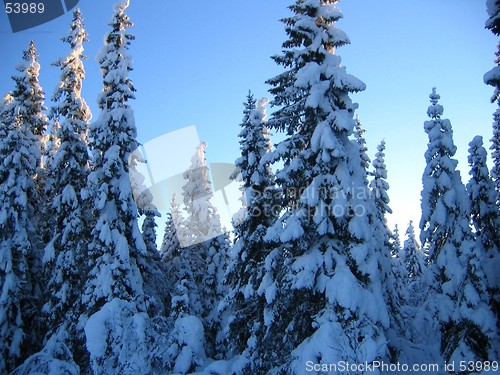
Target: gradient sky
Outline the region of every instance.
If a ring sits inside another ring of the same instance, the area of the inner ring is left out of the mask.
[[[352,43],[337,50],[348,72],[367,83],[367,90],[352,97],[360,105],[357,113],[365,128],[370,158],[374,158],[377,144],[384,138],[387,144],[386,161],[389,175],[391,206],[395,213],[388,218],[390,224],[399,223],[403,233],[409,219],[419,221],[421,183],[427,139],[423,129],[431,89],[436,85],[444,110],[444,117],[451,119],[463,183],[468,181],[467,149],[474,135],[482,135],[488,149],[490,145],[492,116],[496,106],[489,102],[493,89],[483,84],[483,74],[492,68],[497,39],[483,26],[487,17],[485,0],[343,0],[338,5],[345,17],[336,25],[346,32]],[[233,162],[239,155],[238,135],[246,93],[250,88],[257,98],[269,95],[264,81],[283,71],[269,57],[280,52],[285,37],[284,28],[279,19],[290,14],[287,8],[292,0],[242,0],[213,2],[194,0],[173,1],[149,0],[132,0],[128,13],[135,26],[129,31],[137,37],[130,50],[136,68],[131,75],[137,90],[137,98],[133,103],[140,142],[145,143],[166,133],[194,124],[201,139],[208,143],[207,158],[208,162]],[[72,17],[70,13],[41,26],[14,34],[10,30],[6,14],[2,10],[0,17],[0,93],[4,94],[13,88],[11,76],[30,40],[36,41],[42,67],[40,79],[48,100],[57,84],[59,70],[49,64],[68,53],[67,45],[58,39],[66,34]],[[100,72],[94,56],[102,45],[115,0],[80,0],[79,6],[83,12],[90,41],[86,44],[87,74],[83,92],[97,119],[96,97],[101,88]]]

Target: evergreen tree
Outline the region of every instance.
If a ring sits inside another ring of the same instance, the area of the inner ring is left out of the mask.
[[[45,211],[49,226],[50,239],[46,247],[43,259],[47,272],[47,284],[48,300],[43,309],[50,327],[49,334],[56,333],[70,339],[68,345],[77,357],[77,361],[84,360],[86,353],[82,351],[84,340],[82,328],[77,329],[77,323],[83,308],[80,303],[80,294],[83,287],[84,276],[87,272],[89,228],[91,224],[88,206],[82,194],[87,185],[88,169],[87,133],[91,117],[90,109],[81,95],[82,86],[85,75],[83,63],[83,44],[87,39],[81,13],[78,8],[74,13],[68,36],[61,40],[70,45],[70,54],[54,63],[61,69],[60,82],[52,99],[57,103],[52,108],[51,116],[56,119],[51,129],[50,141],[45,168],[45,186],[46,194],[51,200]],[[68,326],[69,332],[65,334],[60,325]]]
[[[184,225],[188,233],[180,238],[188,241],[185,243],[181,243],[182,247],[201,243],[216,237],[222,233],[219,216],[216,209],[211,202],[212,194],[208,168],[205,158],[205,149],[208,145],[204,142],[201,142],[192,158],[192,163],[190,167],[184,174],[184,178],[186,182],[182,189],[183,199],[185,207],[186,217]]]
[[[134,37],[126,31],[132,24],[126,14],[127,3],[118,3],[110,23],[111,31],[105,36],[105,44],[98,55],[105,90],[99,94],[98,103],[101,111],[97,120],[90,125],[89,139],[92,155],[92,169],[88,179],[95,219],[88,251],[90,268],[82,297],[86,310],[81,320],[85,321],[86,345],[90,353],[91,371],[95,373],[131,373],[140,371],[145,373],[152,372],[155,338],[151,323],[146,312],[149,296],[144,293],[141,270],[148,253],[137,224],[138,211],[132,192],[129,163],[131,155],[137,147],[135,122],[129,100],[134,98],[134,87],[129,77],[132,66],[127,51]]]
[[[412,220],[410,222],[406,231],[406,238],[402,252],[404,259],[404,265],[407,273],[407,277],[410,281],[417,278],[422,277],[424,273],[426,268],[425,263],[425,255],[421,250],[418,241],[416,240],[415,233]]]
[[[364,170],[368,171],[370,164],[370,159],[367,153],[368,149],[366,145],[366,140],[363,134],[367,131],[363,128],[362,124],[357,115],[356,114],[355,121],[355,128],[354,135],[355,139],[359,146],[359,149],[361,161],[361,165]],[[365,182],[368,184],[368,180],[366,178]]]
[[[355,127],[354,113],[355,107],[348,94],[365,89],[365,84],[347,73],[334,49],[350,42],[347,36],[333,25],[342,17],[335,0],[298,0],[290,8],[294,15],[283,20],[288,38],[283,45],[283,53],[272,58],[287,71],[267,81],[272,85],[270,92],[275,95],[272,105],[278,107],[267,123],[270,128],[286,131],[287,137],[265,161],[282,160],[283,166],[276,174],[276,179],[285,194],[286,213],[267,231],[265,239],[274,246],[264,261],[264,274],[258,290],[265,296],[264,321],[261,337],[248,343],[248,347],[256,347],[259,352],[258,361],[252,365],[255,373],[277,366],[284,372],[291,373],[311,357],[330,364],[345,360],[364,362],[387,357],[387,350],[384,329],[388,324],[387,308],[382,296],[378,266],[383,245],[375,236],[369,221],[374,219],[375,209],[365,185],[366,172],[361,166],[359,147],[350,137]],[[365,309],[368,304],[376,309]]]
[[[36,180],[39,171],[42,145],[41,140],[46,124],[43,102],[44,96],[38,80],[40,66],[34,42],[31,42],[27,51],[23,52],[23,62],[17,66],[18,74],[12,77],[15,83],[15,89],[4,98],[1,111],[0,150],[1,161],[0,168],[0,249],[1,267],[0,271],[2,290],[0,301],[0,350],[2,354],[0,361],[0,372],[10,371],[25,358],[39,348],[42,331],[38,315],[40,297],[38,280],[34,275],[39,273],[39,258],[40,240],[35,217],[39,207]]]
[[[422,217],[420,223],[422,246],[427,248],[430,265],[429,269],[433,278],[436,292],[430,299],[429,309],[435,312],[441,335],[441,353],[446,361],[453,360],[485,359],[488,355],[489,341],[495,328],[494,320],[487,302],[485,280],[481,262],[482,252],[475,243],[469,226],[470,218],[467,194],[457,169],[457,162],[453,157],[457,148],[453,145],[451,122],[446,119],[442,119],[443,107],[437,103],[440,97],[434,88],[430,95],[431,105],[427,112],[431,120],[424,123],[425,130],[429,137],[429,143],[425,156],[427,164],[423,176],[422,207]]]
[[[399,233],[399,229],[397,224],[395,224],[395,227],[391,234],[390,240],[391,248],[391,256],[394,257],[400,256],[399,255],[402,249]]]
[[[21,73],[12,77],[16,85],[12,95],[16,104],[21,123],[26,124],[38,140],[37,145],[39,149],[38,154],[41,155],[43,148],[42,140],[47,126],[47,118],[44,112],[46,109],[44,105],[44,93],[39,83],[39,78],[40,65],[38,61],[38,55],[36,50],[35,43],[31,40],[28,50],[24,51],[23,56],[23,62],[15,68]],[[37,168],[40,165],[38,160]]]
[[[493,136],[491,140],[492,144],[490,148],[492,151],[493,167],[491,173],[492,178],[495,183],[495,186],[497,193],[496,201],[500,208],[500,108],[498,108],[493,116]],[[490,102],[497,102],[500,107],[500,43],[497,43],[497,50],[496,54],[495,67],[484,75],[484,82],[489,85],[493,86],[495,90]],[[486,28],[490,29],[493,34],[500,35],[500,2],[497,0],[487,0],[487,12],[489,17],[486,23]]]
[[[373,162],[373,166],[374,170],[373,175],[374,177],[370,184],[375,199],[375,203],[381,220],[386,226],[386,220],[385,215],[388,213],[392,213],[392,209],[388,206],[390,200],[387,192],[389,188],[389,185],[387,181],[387,172],[385,162],[385,141],[383,141],[378,145],[377,150],[376,157]]]
[[[486,256],[483,263],[488,283],[488,288],[492,297],[491,303],[497,316],[497,321],[500,314],[500,279],[498,275],[498,270],[500,266],[500,239],[498,232],[500,225],[500,215],[498,207],[495,203],[495,199],[496,195],[494,185],[489,175],[486,161],[487,153],[483,146],[483,142],[482,137],[476,136],[469,144],[469,152],[468,161],[471,168],[469,173],[471,177],[467,185],[467,189],[471,206],[471,216],[477,239],[478,244],[481,244]]]
[[[224,317],[227,321],[227,331],[224,332],[228,353],[234,354],[241,353],[245,350],[248,340],[254,340],[257,335],[261,334],[260,329],[263,325],[263,302],[265,297],[257,291],[263,274],[264,265],[263,261],[270,249],[264,240],[267,228],[276,220],[277,210],[272,207],[274,196],[278,193],[274,185],[274,177],[268,164],[263,161],[265,156],[270,152],[271,146],[265,121],[267,99],[261,99],[257,105],[250,92],[244,105],[243,118],[239,135],[241,155],[235,162],[241,177],[244,208],[241,209],[244,213],[242,220],[235,220],[235,244],[233,248],[233,257],[228,267],[226,279],[229,290],[224,302]],[[256,360],[248,351],[245,355],[248,361]]]
[[[373,161],[373,178],[370,184],[371,189],[374,199],[376,209],[377,227],[376,234],[384,245],[382,251],[380,259],[381,279],[384,294],[384,298],[389,309],[390,326],[386,334],[389,340],[389,348],[391,352],[391,360],[396,361],[401,350],[401,346],[398,342],[400,337],[404,335],[405,327],[406,323],[403,318],[402,313],[402,305],[404,304],[406,291],[405,274],[402,262],[393,244],[393,235],[387,225],[386,215],[393,212],[389,205],[390,200],[388,193],[389,185],[387,181],[387,171],[385,163],[385,141],[381,141],[377,148],[376,158]]]
[[[36,307],[33,303],[33,292],[35,285],[33,278],[31,258],[33,258],[35,229],[31,221],[34,209],[30,202],[32,197],[35,193],[35,186],[32,178],[37,166],[36,140],[27,125],[23,123],[18,109],[14,107],[14,117],[9,119],[7,123],[1,124],[0,137],[0,214],[0,273],[2,289],[0,296],[0,372],[7,373],[13,370],[25,357],[28,350],[34,350],[32,340],[33,318],[36,312]]]
[[[174,327],[183,326],[188,321],[200,329],[195,332],[203,344],[203,349],[193,347],[193,342],[187,343],[184,337],[179,336],[176,327],[171,335],[172,340],[170,347],[172,369],[181,368],[183,373],[193,371],[202,364],[205,353],[211,356],[215,356],[216,334],[220,324],[217,311],[217,307],[223,295],[222,279],[228,250],[228,237],[222,230],[217,209],[211,204],[212,192],[205,157],[206,143],[202,142],[196,149],[190,168],[183,175],[186,181],[182,189],[184,206],[184,211],[180,211],[174,199],[171,209],[171,219],[169,226],[174,227],[179,246],[175,246],[175,240],[169,240],[161,251],[168,268],[167,273],[172,275],[171,283],[172,287],[170,316],[174,321]],[[198,352],[190,358],[186,358],[186,351]],[[168,238],[172,239],[172,233],[168,233]]]
[[[178,228],[180,228],[182,224],[183,219],[181,210],[179,205],[176,200],[176,196],[174,193],[171,200],[170,210],[167,214],[167,218],[164,233],[164,235],[160,249],[160,253],[163,260],[166,261],[169,259],[173,258],[178,251],[180,247],[180,242],[178,238]]]

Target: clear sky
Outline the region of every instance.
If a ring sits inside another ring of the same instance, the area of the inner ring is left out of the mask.
[[[487,17],[485,0],[343,0],[338,5],[345,17],[337,25],[351,38],[351,44],[337,50],[348,72],[367,83],[367,90],[352,97],[359,104],[358,115],[365,128],[370,158],[374,158],[377,144],[384,138],[387,144],[386,161],[389,175],[391,206],[395,212],[389,219],[390,224],[399,223],[403,232],[409,219],[419,220],[421,183],[427,139],[423,129],[431,88],[436,86],[445,110],[444,117],[451,119],[463,182],[468,180],[467,150],[469,141],[476,135],[482,135],[488,149],[490,145],[492,116],[496,106],[489,102],[493,89],[483,84],[483,74],[492,68],[497,39],[483,26]],[[172,1],[152,0],[132,0],[127,12],[135,26],[129,31],[136,36],[130,51],[136,68],[131,75],[137,89],[137,98],[133,103],[140,142],[145,143],[166,133],[194,124],[201,139],[208,143],[207,158],[208,162],[233,162],[239,155],[238,135],[246,93],[250,88],[257,98],[270,95],[265,81],[282,71],[269,57],[280,52],[285,37],[284,28],[279,19],[290,14],[287,8],[293,0],[241,0],[212,2],[195,0]],[[48,100],[57,84],[59,71],[50,64],[67,53],[67,45],[59,40],[67,31],[72,17],[70,13],[36,28],[13,34],[9,27],[6,14],[2,9],[0,16],[0,93],[4,94],[13,88],[11,76],[30,40],[36,41],[42,67],[40,79]],[[95,57],[109,28],[106,23],[111,19],[114,0],[80,0],[79,5],[85,18],[90,41],[86,46],[87,60],[86,64],[87,78],[84,84],[84,95],[97,119],[96,97],[101,87],[101,79]],[[176,163],[175,159],[164,163]]]

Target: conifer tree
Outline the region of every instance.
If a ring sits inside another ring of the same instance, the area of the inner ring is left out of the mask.
[[[2,289],[0,296],[0,372],[7,373],[13,370],[26,355],[26,350],[30,345],[30,335],[32,320],[35,313],[32,296],[34,285],[30,260],[33,256],[34,244],[32,240],[35,235],[35,230],[31,222],[34,209],[30,203],[30,197],[35,194],[35,187],[32,177],[36,169],[37,159],[34,150],[36,140],[31,132],[22,121],[19,110],[14,108],[15,115],[7,123],[1,124],[0,137],[0,155],[2,162],[0,166],[0,273]]]
[[[219,325],[217,307],[223,295],[222,279],[229,245],[227,236],[222,229],[217,211],[211,202],[212,192],[205,156],[206,143],[202,142],[196,149],[190,168],[183,175],[186,181],[182,189],[184,209],[180,209],[174,197],[172,199],[171,209],[162,247],[160,251],[167,268],[171,290],[171,308],[170,315],[176,328],[190,322],[201,329],[199,339],[203,344],[203,350],[193,347],[193,343],[187,343],[184,337],[179,336],[176,329],[172,332],[170,345],[172,370],[176,368],[181,360],[185,363],[184,372],[191,371],[200,366],[206,353],[211,356],[215,356],[216,336]],[[185,350],[199,353],[189,359],[185,358]]]
[[[493,86],[495,90],[491,100],[492,103],[496,101],[499,106],[493,115],[493,136],[491,139],[492,144],[490,148],[492,152],[493,167],[491,171],[491,175],[494,182],[497,193],[496,201],[498,206],[500,207],[500,43],[497,43],[497,50],[496,54],[495,67],[484,75],[484,82],[489,85]],[[487,0],[487,8],[488,18],[485,26],[495,35],[500,35],[500,2],[497,0]]]
[[[17,66],[18,74],[12,77],[15,83],[15,89],[4,98],[1,111],[0,150],[1,159],[0,170],[0,249],[1,267],[0,271],[2,290],[0,301],[0,349],[2,353],[0,361],[0,372],[8,372],[39,347],[43,329],[39,321],[38,306],[40,298],[38,280],[34,275],[39,273],[39,260],[40,243],[35,216],[38,209],[38,192],[35,180],[39,172],[42,145],[41,140],[46,124],[43,101],[44,95],[38,80],[40,67],[34,42],[30,42],[29,48],[23,54],[23,62]]]
[[[98,120],[90,125],[89,139],[92,155],[92,169],[88,179],[95,220],[89,246],[89,258],[90,270],[86,279],[82,302],[87,308],[81,320],[88,319],[85,328],[87,349],[90,353],[92,371],[96,373],[127,373],[131,371],[152,372],[155,337],[146,312],[149,296],[144,293],[143,279],[140,269],[148,253],[137,224],[138,211],[132,192],[129,163],[130,157],[137,147],[135,122],[129,100],[134,98],[134,87],[128,73],[132,70],[131,60],[127,51],[134,36],[128,33],[128,29],[132,24],[125,12],[129,2],[117,4],[110,24],[111,30],[105,37],[105,44],[98,55],[104,87],[98,98],[100,112]]]
[[[450,120],[442,119],[443,107],[437,103],[440,97],[434,88],[430,95],[431,105],[427,112],[431,120],[424,123],[425,130],[429,137],[429,143],[425,156],[427,164],[423,176],[422,207],[422,217],[420,223],[422,246],[428,249],[430,269],[435,287],[435,293],[429,300],[430,310],[434,309],[441,334],[441,353],[446,361],[453,360],[484,359],[488,357],[489,342],[495,327],[494,319],[488,305],[484,275],[481,262],[482,256],[481,249],[475,244],[470,227],[470,213],[466,190],[461,181],[460,174],[456,168],[457,162],[453,157],[456,151],[452,136],[452,130]]]
[[[370,158],[367,153],[368,149],[366,145],[366,140],[363,134],[367,131],[363,127],[363,125],[356,114],[355,121],[355,128],[354,135],[355,139],[359,146],[359,149],[361,161],[361,165],[364,170],[368,171],[370,164]],[[366,184],[368,184],[368,180],[366,178]]]
[[[399,228],[397,224],[396,223],[393,231],[392,231],[390,239],[391,247],[391,256],[393,257],[397,257],[401,251],[402,249],[399,233]]]
[[[387,172],[385,162],[385,142],[384,140],[378,145],[377,150],[376,157],[373,162],[373,169],[374,167],[373,175],[374,177],[370,184],[375,199],[375,203],[381,220],[385,225],[387,221],[385,217],[387,213],[392,213],[392,209],[389,206],[389,197],[387,192],[389,188],[389,185],[387,181]]]
[[[284,19],[288,38],[283,44],[283,53],[272,58],[287,70],[268,81],[274,98],[272,105],[278,107],[268,122],[269,128],[286,131],[287,137],[266,160],[282,160],[283,166],[276,174],[276,179],[285,194],[286,212],[267,232],[265,239],[275,247],[266,257],[263,277],[259,289],[266,299],[261,337],[247,344],[259,349],[258,362],[253,364],[253,371],[261,372],[272,367],[280,368],[282,372],[292,373],[296,365],[305,363],[306,358],[316,358],[329,363],[347,360],[364,362],[387,357],[387,350],[384,329],[388,324],[387,308],[382,296],[378,264],[383,245],[370,229],[369,220],[374,218],[375,210],[365,184],[366,171],[362,168],[358,145],[350,138],[355,127],[354,112],[357,106],[352,102],[348,94],[365,89],[364,83],[346,72],[334,50],[350,42],[348,36],[333,25],[342,17],[336,0],[297,0],[290,8],[294,15]],[[365,309],[366,304],[378,307],[369,311]]]
[[[485,258],[483,264],[488,284],[488,288],[492,298],[491,302],[493,309],[497,316],[497,321],[500,314],[500,279],[498,275],[498,270],[500,266],[500,239],[498,232],[500,225],[500,215],[498,207],[495,203],[496,194],[493,182],[489,175],[486,161],[487,153],[483,146],[483,142],[482,137],[476,136],[469,144],[469,152],[468,161],[471,168],[469,173],[471,177],[467,185],[467,189],[471,207],[471,216],[477,239],[478,244],[481,244],[485,252]]]
[[[23,56],[23,62],[15,68],[21,73],[13,77],[16,86],[12,94],[18,108],[18,114],[20,117],[20,121],[28,126],[37,139],[37,145],[39,149],[38,153],[41,155],[43,148],[42,140],[47,126],[47,118],[44,112],[46,109],[44,105],[44,99],[45,95],[40,85],[39,80],[40,65],[38,61],[38,55],[34,41],[30,41],[28,50],[24,51]]]
[[[83,63],[83,43],[88,41],[81,13],[78,8],[74,13],[68,36],[61,39],[71,47],[68,55],[55,63],[61,70],[60,82],[52,99],[57,103],[52,107],[51,116],[55,119],[51,129],[49,150],[45,164],[45,196],[51,198],[45,211],[50,226],[48,232],[50,236],[43,259],[46,268],[47,278],[46,290],[49,298],[43,309],[50,327],[49,334],[57,334],[70,339],[68,345],[80,361],[85,354],[82,350],[84,345],[83,330],[75,328],[83,308],[80,303],[80,294],[83,287],[84,276],[87,271],[89,228],[91,224],[88,206],[82,194],[87,185],[88,169],[87,133],[91,117],[90,109],[81,95],[82,86],[85,75]]]
[[[274,185],[274,177],[269,165],[264,162],[264,157],[272,150],[265,121],[267,99],[261,99],[257,104],[250,92],[244,105],[243,118],[239,135],[240,141],[241,157],[237,159],[235,163],[241,176],[243,199],[243,219],[235,222],[235,244],[233,248],[233,258],[228,267],[226,279],[229,291],[225,299],[224,316],[227,321],[228,331],[224,333],[228,352],[233,354],[244,352],[248,340],[255,339],[256,335],[260,334],[259,329],[263,324],[263,301],[265,297],[257,292],[263,273],[264,265],[263,261],[270,249],[264,240],[267,228],[275,221],[277,214],[276,210],[272,207],[274,196],[278,193]],[[252,353],[244,353],[251,357]],[[256,358],[247,358],[251,361]]]
[[[411,281],[423,276],[426,268],[425,263],[425,255],[421,250],[417,240],[416,240],[414,228],[413,221],[410,220],[408,227],[406,231],[406,239],[404,243],[402,253],[404,257],[404,264],[407,274],[407,278]]]
[[[178,228],[180,228],[182,224],[183,219],[181,210],[179,205],[176,200],[176,196],[174,193],[171,200],[170,208],[170,212],[167,213],[167,218],[165,227],[164,231],[164,235],[160,249],[160,253],[162,258],[165,262],[170,259],[173,258],[180,248],[180,242],[178,238]]]
[[[376,235],[380,238],[380,242],[384,244],[380,258],[381,280],[385,300],[389,310],[390,324],[389,328],[386,334],[389,340],[389,348],[391,352],[391,360],[396,361],[401,349],[398,344],[399,337],[403,336],[406,323],[403,318],[402,313],[402,306],[405,300],[406,288],[405,278],[402,261],[396,252],[393,242],[393,235],[387,225],[387,220],[386,215],[393,212],[389,205],[390,200],[388,193],[389,185],[387,181],[387,171],[385,163],[385,142],[383,139],[378,146],[376,156],[373,162],[373,178],[370,184],[371,191],[373,195],[376,211]]]

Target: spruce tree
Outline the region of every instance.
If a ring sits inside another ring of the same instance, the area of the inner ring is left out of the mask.
[[[487,157],[487,153],[483,145],[482,137],[476,136],[469,144],[469,152],[468,161],[471,168],[470,173],[470,179],[467,185],[467,189],[471,208],[471,217],[477,239],[477,243],[481,245],[485,252],[485,257],[483,264],[487,280],[487,284],[491,297],[491,303],[498,319],[500,315],[500,279],[498,275],[498,270],[500,266],[500,239],[498,232],[500,225],[500,215],[498,207],[495,203],[496,194],[494,184],[489,175],[486,161]]]
[[[38,80],[40,67],[34,42],[30,42],[29,48],[23,54],[23,59],[16,69],[20,72],[12,77],[15,83],[14,90],[4,98],[1,111],[0,150],[1,157],[0,172],[0,256],[2,265],[0,270],[2,290],[0,301],[0,350],[2,354],[0,361],[0,372],[10,372],[23,359],[38,349],[43,332],[38,312],[40,296],[39,278],[34,277],[40,273],[40,239],[38,235],[36,215],[39,209],[39,193],[36,182],[40,169],[42,142],[42,135],[46,126],[45,108],[43,103],[44,95]]]
[[[437,103],[440,97],[434,88],[430,95],[431,105],[427,112],[430,119],[423,124],[429,139],[428,148],[425,154],[427,164],[423,176],[421,232],[420,236],[423,247],[427,249],[429,256],[430,270],[434,284],[435,293],[429,298],[429,308],[435,312],[440,332],[441,353],[446,361],[452,360],[487,359],[489,344],[495,324],[488,302],[484,275],[481,262],[482,256],[481,250],[475,243],[470,227],[470,211],[465,187],[461,181],[460,174],[456,168],[457,162],[453,157],[456,151],[452,136],[452,130],[450,120],[442,119],[443,107]]]
[[[389,205],[389,197],[387,192],[389,188],[389,185],[387,181],[387,172],[385,162],[385,142],[384,140],[378,145],[377,150],[376,157],[373,162],[373,179],[370,184],[375,199],[375,203],[381,220],[386,226],[386,220],[385,215],[393,212]]]
[[[36,244],[32,242],[35,235],[35,229],[31,221],[34,209],[30,202],[30,198],[35,195],[35,187],[33,177],[37,165],[36,140],[27,125],[23,123],[18,109],[14,106],[13,111],[15,115],[0,125],[0,156],[2,161],[0,165],[0,271],[2,290],[0,296],[0,372],[7,373],[11,371],[26,357],[27,349],[34,350],[32,340],[33,318],[36,312],[32,294],[35,286],[31,269],[33,254]]]
[[[364,134],[366,131],[363,126],[357,115],[356,114],[355,121],[355,127],[354,136],[356,141],[359,146],[359,150],[360,154],[362,168],[368,172],[371,160],[367,153],[368,149],[366,145],[366,140]],[[366,178],[365,182],[368,184],[368,180]]]
[[[128,6],[128,2],[117,4],[110,24],[111,30],[105,37],[105,44],[98,55],[104,88],[97,98],[100,111],[98,119],[90,125],[89,140],[92,156],[92,169],[88,178],[90,195],[95,219],[88,251],[90,270],[86,279],[82,300],[86,310],[81,320],[85,321],[86,345],[90,353],[91,371],[97,373],[128,373],[133,371],[150,372],[153,365],[155,334],[146,311],[150,296],[145,294],[140,268],[148,254],[137,223],[138,211],[132,192],[129,163],[130,158],[137,146],[135,121],[129,101],[134,98],[134,87],[129,76],[132,67],[127,48],[135,37],[127,32],[132,24],[125,12]]]
[[[387,225],[387,214],[391,214],[392,210],[389,205],[390,200],[388,193],[389,185],[387,181],[387,171],[385,163],[385,142],[383,139],[377,148],[377,152],[373,161],[373,177],[370,186],[376,209],[376,223],[372,225],[378,227],[376,234],[384,245],[382,251],[380,258],[381,279],[384,296],[384,298],[389,309],[390,325],[386,335],[389,340],[389,348],[391,352],[391,360],[396,361],[400,351],[399,337],[404,335],[406,322],[404,320],[402,314],[402,307],[405,301],[406,288],[404,271],[402,262],[394,247],[393,240],[393,235]]]
[[[215,207],[211,202],[212,192],[208,168],[205,158],[206,143],[202,142],[197,147],[190,167],[183,175],[186,181],[182,189],[184,208],[181,212],[174,200],[171,210],[171,219],[169,226],[173,227],[180,247],[176,248],[175,241],[169,241],[161,251],[165,260],[168,274],[172,276],[171,281],[172,292],[170,317],[174,320],[174,326],[184,326],[187,321],[200,328],[199,337],[204,347],[195,349],[193,342],[188,343],[175,329],[172,333],[170,347],[172,369],[176,369],[183,360],[183,372],[192,371],[200,366],[205,355],[214,356],[216,349],[216,337],[220,323],[217,307],[223,295],[222,277],[225,267],[228,250],[228,239],[221,227],[219,216]],[[185,359],[186,351],[198,352],[190,359]],[[168,238],[172,239],[172,233],[168,233]]]
[[[180,247],[180,242],[178,238],[178,228],[180,228],[182,224],[183,219],[181,210],[179,205],[176,200],[176,196],[174,193],[171,200],[170,208],[170,212],[167,213],[167,218],[164,231],[164,235],[160,249],[160,253],[163,260],[166,261],[174,257],[178,251]]]
[[[492,152],[493,166],[491,173],[492,178],[495,183],[495,187],[497,192],[496,202],[500,208],[500,43],[497,43],[497,50],[496,54],[495,67],[484,75],[484,82],[489,85],[493,86],[495,90],[491,100],[492,103],[496,101],[499,106],[493,115],[493,136],[491,139],[492,144],[490,148]],[[487,8],[488,18],[485,26],[495,35],[500,35],[500,2],[497,0],[487,0]]]
[[[274,246],[264,261],[264,273],[259,289],[265,297],[264,326],[260,328],[263,336],[247,345],[257,346],[259,351],[258,362],[253,364],[253,371],[261,372],[274,367],[291,374],[311,358],[330,363],[346,360],[364,362],[387,357],[387,350],[384,330],[388,324],[387,307],[382,296],[378,266],[383,245],[376,236],[370,222],[375,217],[375,208],[365,184],[366,172],[361,166],[359,147],[350,137],[355,127],[354,112],[357,106],[350,99],[349,94],[365,89],[364,83],[348,74],[335,50],[349,42],[347,35],[333,25],[342,17],[336,0],[297,0],[290,8],[294,15],[284,19],[288,38],[283,44],[283,53],[272,58],[287,70],[268,81],[275,99],[270,103],[278,108],[267,123],[270,128],[287,132],[287,137],[276,148],[269,160],[282,160],[283,166],[276,174],[276,180],[283,190],[286,210],[279,220],[268,230],[265,239]],[[375,305],[377,309],[365,309]]]
[[[404,257],[404,265],[407,273],[407,277],[409,281],[411,281],[423,276],[426,268],[425,263],[425,254],[421,251],[419,243],[416,239],[414,230],[413,221],[410,220],[408,227],[406,231],[406,239],[404,243],[402,253]]]
[[[400,256],[399,255],[402,249],[399,233],[399,228],[397,224],[396,223],[393,231],[392,231],[390,239],[391,247],[391,256],[394,257]]]
[[[274,176],[268,164],[264,160],[271,150],[271,145],[266,125],[266,99],[261,99],[257,104],[250,92],[244,105],[243,118],[239,135],[241,155],[235,162],[241,177],[243,198],[244,205],[242,219],[235,221],[235,241],[232,260],[229,264],[226,279],[229,291],[226,297],[223,315],[226,322],[227,330],[223,336],[226,341],[226,350],[232,355],[244,352],[249,340],[256,340],[256,336],[260,335],[263,324],[263,309],[265,296],[258,289],[263,273],[264,265],[263,261],[270,249],[264,240],[267,228],[275,221],[277,214],[276,209],[272,207],[274,195],[278,194],[274,184]],[[257,360],[251,357],[256,353],[247,351],[243,354],[248,362]]]
[[[53,96],[56,103],[52,108],[51,115],[55,120],[51,128],[49,150],[45,164],[45,196],[51,198],[46,209],[49,238],[43,259],[47,275],[47,283],[46,288],[48,299],[43,308],[49,327],[49,334],[58,334],[71,340],[67,344],[80,362],[85,358],[83,330],[77,328],[78,319],[83,310],[80,299],[80,294],[83,287],[84,276],[87,272],[89,228],[91,224],[88,206],[82,194],[87,184],[89,158],[87,148],[87,133],[91,117],[90,109],[81,95],[83,81],[85,77],[83,47],[83,43],[88,41],[81,13],[78,8],[74,13],[68,36],[61,40],[69,45],[70,51],[66,57],[53,64],[61,69],[60,82]]]

